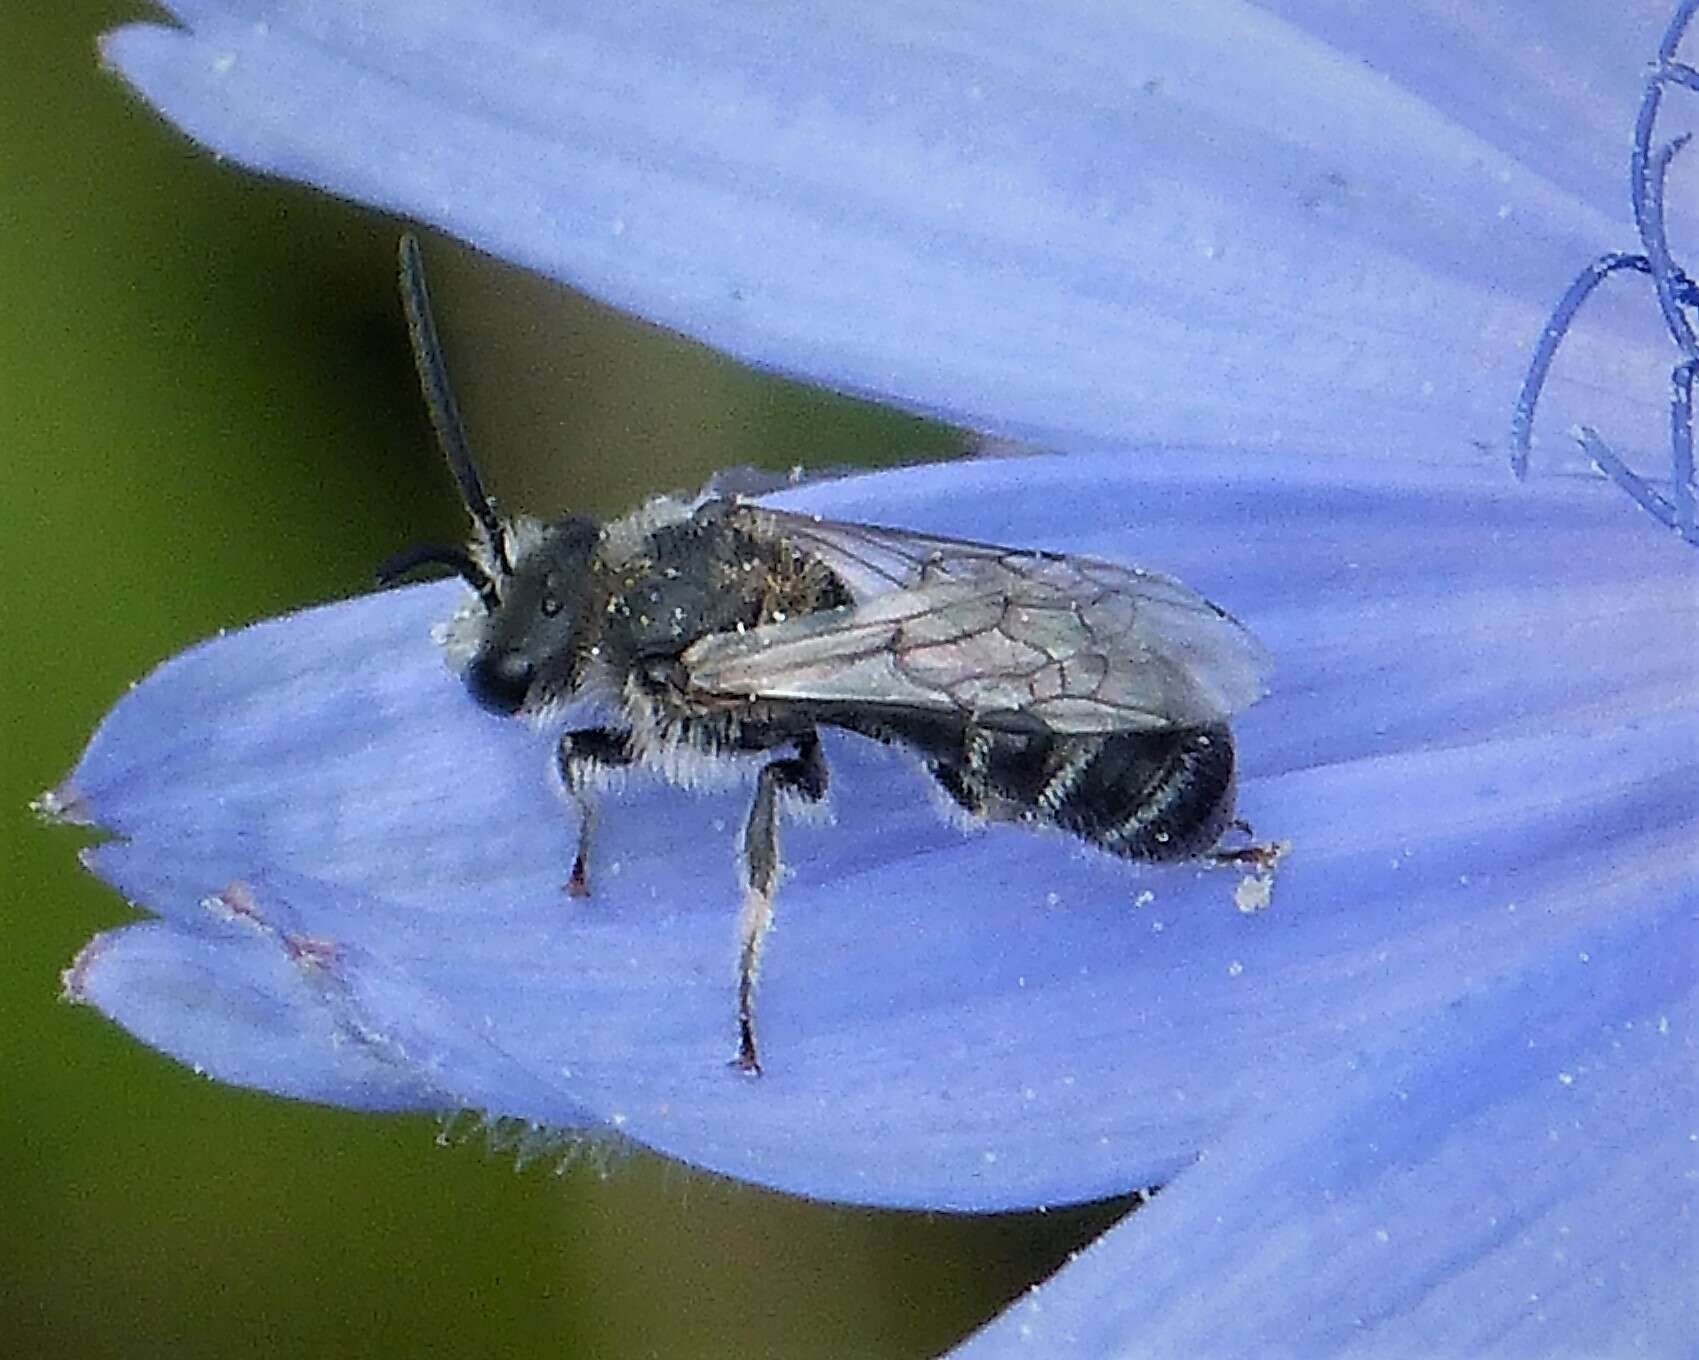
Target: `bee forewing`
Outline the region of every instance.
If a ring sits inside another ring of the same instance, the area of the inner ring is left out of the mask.
[[[719,697],[909,708],[967,716],[987,726],[1042,726],[1063,734],[1201,725],[1220,721],[1262,697],[1269,666],[1266,652],[1235,620],[1174,579],[1092,559],[1014,550],[748,508],[760,531],[778,534],[825,561],[850,586],[856,605],[697,642],[683,657],[694,690]]]
[[[738,505],[735,516],[755,535],[781,539],[824,559],[859,602],[893,590],[919,584],[929,561],[942,549],[998,552],[996,547],[935,538],[867,525],[829,520],[747,503]]]

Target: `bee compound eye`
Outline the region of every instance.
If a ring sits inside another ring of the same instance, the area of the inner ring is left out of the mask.
[[[473,660],[467,674],[467,685],[475,700],[487,710],[504,715],[514,714],[523,706],[535,675],[535,667],[530,659],[517,652],[507,651],[492,654],[480,653]]]

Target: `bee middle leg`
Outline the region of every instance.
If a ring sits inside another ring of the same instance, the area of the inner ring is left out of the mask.
[[[780,872],[778,833],[778,795],[782,792],[792,793],[814,804],[826,796],[828,773],[817,734],[810,730],[794,738],[796,756],[772,760],[761,769],[745,829],[742,850],[746,880],[746,897],[740,920],[738,1008],[739,1047],[735,1065],[752,1076],[760,1072],[754,1013],[754,994],[764,942],[773,920],[773,902]]]
[[[633,763],[628,732],[602,727],[567,731],[562,735],[557,752],[557,765],[567,790],[577,805],[580,813],[578,845],[567,891],[575,897],[589,897],[587,866],[596,817],[595,803],[590,795],[587,776],[593,770],[625,767]]]

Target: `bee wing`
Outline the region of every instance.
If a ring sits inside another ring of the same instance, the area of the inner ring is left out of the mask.
[[[715,697],[907,708],[968,717],[985,726],[1079,734],[1217,723],[1261,698],[1270,664],[1260,644],[1233,618],[1173,578],[1095,559],[1013,549],[740,506],[735,513],[753,533],[780,537],[824,561],[843,579],[857,603],[736,634],[718,634],[697,642],[683,657],[693,690]]]

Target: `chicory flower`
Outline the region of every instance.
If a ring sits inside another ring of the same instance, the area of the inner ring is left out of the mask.
[[[570,16],[517,0],[480,8],[175,5],[185,29],[127,28],[107,57],[176,123],[229,157],[410,214],[757,363],[1070,452],[827,483],[787,498],[817,513],[1134,560],[1178,575],[1249,622],[1278,661],[1273,693],[1240,722],[1244,815],[1293,847],[1263,911],[1218,870],[1130,869],[1033,832],[948,826],[918,770],[863,743],[830,743],[836,824],[786,827],[791,867],[761,992],[770,1071],[756,1083],[726,1073],[739,794],[695,795],[633,780],[606,819],[595,900],[562,893],[574,833],[548,778],[549,736],[478,711],[430,638],[462,587],[420,586],[259,625],[174,660],[120,703],[50,807],[118,833],[89,863],[158,918],[94,940],[66,984],[149,1042],[226,1080],[365,1109],[471,1107],[545,1126],[614,1131],[714,1171],[833,1200],[972,1211],[1051,1205],[1162,1185],[1154,1201],[966,1347],[970,1354],[1673,1350],[1695,1272],[1695,812],[1699,805],[1699,565],[1551,435],[1520,486],[1503,461],[1512,401],[1555,295],[1624,230],[1625,129],[1668,14],[1421,6],[1369,16],[1301,2],[1141,11],[635,5]],[[1539,428],[1584,418],[1622,448],[1664,448],[1671,351],[1653,299],[1600,291],[1544,383]]]

